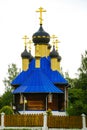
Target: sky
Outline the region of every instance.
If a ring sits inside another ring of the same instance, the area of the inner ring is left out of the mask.
[[[35,12],[39,7],[43,7],[47,12],[43,14],[43,29],[51,35],[55,34],[58,38],[60,42],[58,45],[58,51],[62,58],[61,62],[61,66],[63,70],[63,72],[68,72],[70,76],[70,77],[74,78],[76,76],[77,70],[80,66],[81,62],[81,54],[84,54],[85,50],[87,50],[87,0],[36,0],[0,0],[0,95],[4,94],[5,88],[3,82],[4,78],[8,76],[7,75],[8,65],[14,63],[16,64],[18,68],[21,68],[22,66],[21,54],[24,50],[24,42],[22,38],[25,34],[26,35],[31,39],[32,39],[32,35],[39,29],[39,14]],[[34,51],[32,48],[31,52],[34,53]]]

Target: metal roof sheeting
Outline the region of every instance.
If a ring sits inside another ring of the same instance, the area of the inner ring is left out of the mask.
[[[64,84],[68,84],[68,81],[59,73],[61,72],[55,71],[54,72],[51,68],[50,62],[49,62],[50,58],[48,56],[49,59],[48,59],[45,57],[43,57],[43,59],[42,57],[40,61],[41,65],[41,70],[42,68],[45,73],[53,83]]]
[[[63,93],[63,91],[61,90],[53,84],[50,80],[43,72],[40,68],[36,68],[34,69],[33,69],[30,75],[24,83],[19,87],[13,91],[14,94],[19,93]]]
[[[68,84],[68,81],[57,71],[55,71],[51,70],[50,65],[50,57],[49,59],[45,57],[41,58],[40,62],[41,66],[42,67],[40,67],[43,71],[53,83],[62,84]],[[34,59],[30,62],[29,69],[27,71],[23,71],[12,81],[11,85],[22,85],[30,75],[32,72],[34,68],[35,70],[35,59]]]
[[[11,85],[22,85],[24,82],[29,76],[31,72],[31,70],[29,68],[27,71],[23,71],[12,81]]]
[[[50,70],[49,71],[45,71],[45,72],[50,79],[53,83],[62,84],[68,84],[68,82],[58,71],[54,71]]]

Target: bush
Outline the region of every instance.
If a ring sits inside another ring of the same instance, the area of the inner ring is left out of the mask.
[[[4,106],[4,108],[3,106],[1,110],[0,108],[0,113],[4,112],[7,116],[8,115],[13,114],[13,111],[11,107],[9,106]]]
[[[52,111],[53,110],[49,109],[46,111],[47,115],[48,116],[52,115]]]

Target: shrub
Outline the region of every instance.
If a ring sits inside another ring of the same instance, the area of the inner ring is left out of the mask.
[[[13,114],[13,111],[11,107],[9,106],[4,106],[4,108],[3,106],[1,110],[0,108],[0,113],[4,112],[7,116],[8,115]]]
[[[49,108],[46,112],[48,116],[52,115],[52,110],[50,109]]]

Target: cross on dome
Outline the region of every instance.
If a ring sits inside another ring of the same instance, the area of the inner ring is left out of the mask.
[[[29,50],[31,50],[31,46],[32,42],[30,39],[27,43],[29,46]]]
[[[53,34],[51,37],[53,39],[52,43],[54,47],[55,45],[55,41],[54,40],[58,37]]]
[[[26,48],[27,40],[28,39],[30,39],[26,36],[28,35],[23,35],[25,36],[21,39],[24,39],[24,44]]]
[[[41,7],[37,10],[35,11],[40,13],[40,18],[39,16],[40,21],[40,25],[42,25],[42,20],[43,22],[42,16],[42,12],[46,12],[46,10],[45,10]]]
[[[60,43],[60,42],[57,38],[55,41],[56,47],[57,52],[58,50],[58,43]]]

